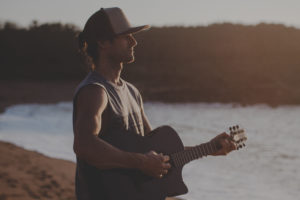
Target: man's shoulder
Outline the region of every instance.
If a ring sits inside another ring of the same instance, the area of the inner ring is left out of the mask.
[[[77,87],[74,93],[73,100],[73,102],[77,102],[79,98],[80,99],[82,100],[80,101],[86,103],[86,101],[90,101],[92,99],[97,99],[97,100],[101,99],[103,103],[104,102],[105,102],[107,98],[106,91],[104,86],[98,83],[94,82],[87,82],[83,80]]]
[[[74,95],[75,96],[82,90],[88,88],[94,88],[94,90],[100,89],[101,90],[105,90],[105,85],[104,85],[102,80],[97,79],[93,73],[91,71],[78,85],[75,90]]]
[[[77,105],[83,107],[87,108],[91,108],[95,110],[99,110],[99,108],[103,108],[100,110],[104,110],[105,106],[106,107],[108,99],[105,91],[104,88],[100,87],[96,85],[88,85],[82,88],[78,92],[76,99]]]
[[[100,84],[97,84],[93,83],[95,84],[91,84],[85,85],[85,86],[81,88],[80,92],[91,93],[101,93],[105,92],[104,86],[103,88]]]
[[[131,83],[127,81],[123,80],[123,81],[126,85],[129,90],[133,92],[137,95],[141,94],[140,93],[136,86],[135,86]]]

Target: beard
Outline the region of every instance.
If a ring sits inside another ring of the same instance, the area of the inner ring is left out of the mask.
[[[123,61],[123,63],[127,64],[132,63],[133,63],[135,59],[134,55],[134,51],[132,50],[131,49],[126,57]]]
[[[121,60],[119,61],[126,64],[133,63],[135,61],[134,52],[133,50],[130,50],[128,53],[123,55]]]
[[[133,63],[135,60],[134,51],[131,49],[127,50],[129,51],[123,51],[118,53],[114,53],[110,55],[110,58],[112,62],[124,63],[125,64]]]
[[[135,59],[134,55],[130,55],[132,56],[125,61],[123,62],[127,64],[132,63],[136,60]]]

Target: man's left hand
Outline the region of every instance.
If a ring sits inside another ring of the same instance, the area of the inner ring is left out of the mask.
[[[221,149],[220,149],[212,155],[216,156],[221,155],[226,155],[233,150],[236,150],[236,144],[232,141],[230,136],[226,133],[225,132],[221,134],[220,134],[211,140],[211,142],[213,142],[219,146],[221,146]]]

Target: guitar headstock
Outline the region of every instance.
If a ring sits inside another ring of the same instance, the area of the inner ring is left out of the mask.
[[[236,145],[237,149],[237,150],[241,148],[246,146],[244,142],[248,139],[247,138],[244,130],[242,129],[237,125],[235,126],[229,127],[230,134],[232,141],[234,141]]]

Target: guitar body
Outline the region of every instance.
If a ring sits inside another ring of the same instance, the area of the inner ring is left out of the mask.
[[[182,179],[182,167],[177,168],[173,165],[171,160],[170,162],[172,166],[168,173],[162,178],[155,178],[147,176],[137,170],[118,169],[104,170],[100,173],[105,187],[104,189],[107,193],[108,200],[130,199],[131,200],[159,200],[164,199],[167,197],[175,196],[187,193],[188,190]],[[114,133],[108,137],[103,137],[103,139],[120,149],[130,152],[146,153],[152,150],[158,153],[163,153],[164,155],[168,155],[185,150],[182,142],[175,130],[168,126],[163,126],[153,130],[149,136],[143,137],[129,132],[123,133]]]

